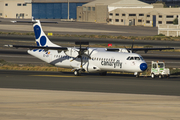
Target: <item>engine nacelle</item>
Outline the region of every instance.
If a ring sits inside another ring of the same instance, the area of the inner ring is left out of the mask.
[[[97,66],[93,65],[87,65],[87,67],[86,71],[89,72],[99,72],[100,70]]]
[[[78,52],[79,50],[75,48],[68,48],[67,52],[66,50],[65,53],[66,55],[72,57],[77,57],[78,56]]]

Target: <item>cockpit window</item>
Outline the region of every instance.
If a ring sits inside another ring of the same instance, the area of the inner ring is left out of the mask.
[[[134,57],[130,57],[130,60],[134,60]]]
[[[130,56],[126,59],[129,60],[143,60],[143,58],[141,57],[132,57]]]
[[[140,60],[140,58],[139,57],[135,57],[135,60]]]
[[[130,56],[126,59],[129,60],[130,60]]]

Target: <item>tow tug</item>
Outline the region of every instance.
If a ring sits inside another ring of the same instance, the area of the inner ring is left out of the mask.
[[[157,76],[160,78],[166,77],[169,78],[170,76],[170,72],[169,68],[165,68],[165,62],[161,62],[157,61],[157,62],[152,61],[151,64],[151,77],[154,78]]]

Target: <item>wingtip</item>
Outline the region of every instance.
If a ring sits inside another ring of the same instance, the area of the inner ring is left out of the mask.
[[[16,23],[18,21],[11,21],[12,23]]]
[[[4,45],[4,47],[13,47],[13,45]]]

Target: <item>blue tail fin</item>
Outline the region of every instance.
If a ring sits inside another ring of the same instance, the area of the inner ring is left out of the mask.
[[[41,25],[40,21],[38,20],[31,20],[34,22],[33,26],[35,35],[35,39],[36,39],[37,46],[42,46],[46,47],[49,46],[53,47],[57,47],[59,46],[51,42],[43,31]]]

